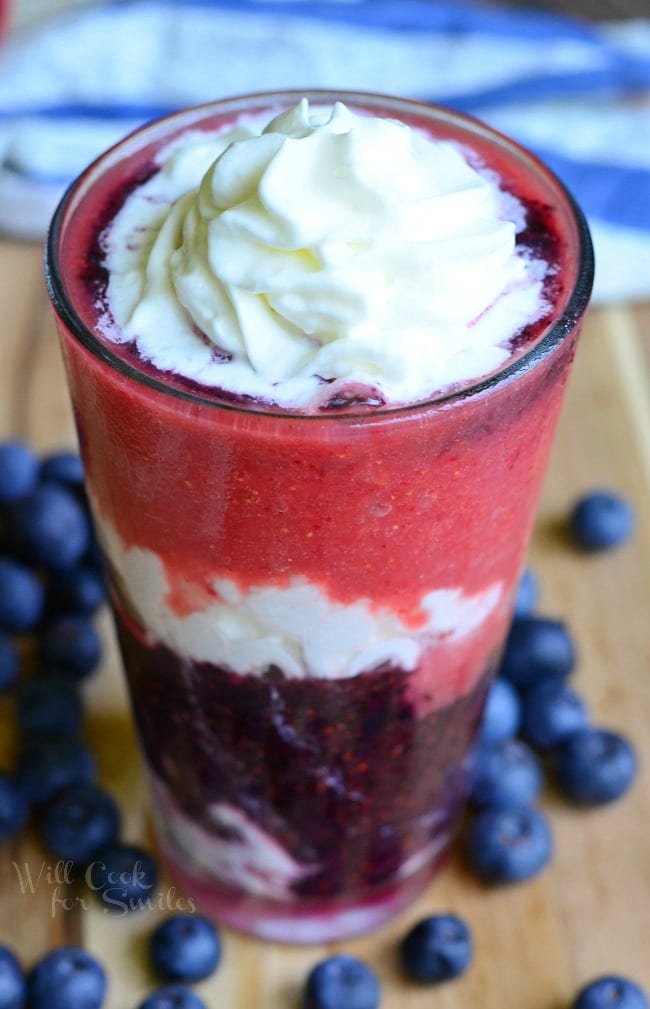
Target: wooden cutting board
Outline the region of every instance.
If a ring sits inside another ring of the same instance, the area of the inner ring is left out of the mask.
[[[457,858],[433,886],[387,929],[341,947],[369,961],[383,980],[382,1009],[564,1009],[581,983],[604,972],[621,972],[650,985],[650,306],[597,309],[589,311],[539,515],[531,560],[543,586],[541,612],[568,620],[581,653],[574,684],[587,698],[595,720],[625,730],[636,743],[643,769],[632,793],[620,802],[598,811],[575,811],[550,794],[543,800],[554,830],[557,853],[552,865],[537,881],[494,891],[475,883]],[[178,907],[180,896],[165,879],[159,888],[160,909],[123,917],[106,916],[84,892],[51,879],[56,866],[31,834],[0,848],[0,940],[13,946],[27,966],[57,943],[80,942],[103,961],[111,977],[106,1009],[134,1009],[154,983],[146,964],[146,936],[165,913]],[[41,249],[33,245],[0,244],[0,437],[22,435],[42,450],[74,446],[75,439],[56,339],[42,278]],[[98,750],[102,783],[119,798],[125,817],[125,838],[152,844],[137,751],[109,617],[102,614],[106,653],[101,670],[85,688],[88,710],[87,738]],[[214,978],[196,988],[211,1009],[298,1009],[302,984],[309,967],[338,947],[280,947],[224,932],[225,959]],[[436,989],[418,988],[401,979],[396,967],[395,946],[410,924],[424,914],[448,909],[466,916],[474,931],[476,952],[474,965],[464,979]],[[616,488],[635,502],[640,523],[633,541],[612,554],[584,558],[564,541],[561,527],[576,495],[597,485]],[[0,767],[9,766],[13,753],[10,699],[0,702]],[[34,893],[26,882],[26,866],[31,869]]]

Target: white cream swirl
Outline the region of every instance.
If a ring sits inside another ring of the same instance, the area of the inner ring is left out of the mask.
[[[487,174],[472,167],[456,144],[434,140],[398,121],[355,114],[340,103],[313,112],[306,99],[272,120],[259,134],[242,128],[221,136],[191,135],[172,154],[160,173],[128,199],[105,236],[109,310],[117,327],[104,327],[110,339],[136,341],[140,353],[160,368],[176,371],[199,382],[293,406],[315,406],[350,385],[369,387],[387,402],[410,402],[455,383],[487,374],[508,358],[510,337],[544,311],[541,289],[544,266],[518,253],[514,242],[524,209]]]

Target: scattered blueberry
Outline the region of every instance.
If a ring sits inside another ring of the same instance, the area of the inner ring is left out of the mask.
[[[18,762],[17,780],[24,789],[28,799],[38,804],[48,802],[56,793],[73,784],[90,782],[94,776],[96,768],[95,758],[91,750],[79,740],[59,735],[44,735],[26,737]]]
[[[400,944],[400,958],[406,974],[413,979],[427,983],[435,983],[444,982],[460,976],[465,972],[471,962],[473,951],[471,933],[466,923],[457,916],[449,914],[440,914],[425,918],[415,925],[407,934]]]
[[[98,568],[87,565],[83,565],[64,572],[55,572],[48,588],[48,610],[52,613],[64,613],[91,616],[104,602],[106,598],[106,589],[104,580]]]
[[[0,946],[0,1009],[23,1009],[26,997],[26,982],[20,964],[11,950],[4,946]]]
[[[511,738],[480,746],[476,756],[476,761],[472,782],[470,797],[473,804],[482,807],[520,806],[534,803],[542,788],[543,777],[539,762],[532,750],[523,742],[517,739]]]
[[[0,630],[0,692],[4,691],[13,686],[17,677],[19,666],[18,654],[14,645],[10,638]]]
[[[104,905],[117,913],[127,914],[127,912],[150,907],[158,880],[158,867],[152,856],[141,847],[110,842],[95,852],[92,864],[89,868],[87,878],[90,886],[99,896]],[[183,977],[183,981],[198,979],[198,974],[196,978]],[[209,973],[215,968],[211,967]]]
[[[525,617],[514,620],[506,644],[500,674],[510,681],[520,690],[524,691],[545,679],[565,680],[574,667],[576,658],[574,644],[564,623],[550,619],[534,617]]]
[[[552,838],[546,819],[538,810],[523,806],[518,808],[514,807],[486,809],[471,821],[466,838],[468,858],[474,870],[483,881],[490,883],[509,883],[521,881],[532,877],[541,871],[549,861],[552,853]]]
[[[18,783],[4,773],[0,773],[0,843],[17,833],[24,825],[28,816],[28,804],[24,791]],[[0,1009],[2,1009],[2,1004],[0,1000]]]
[[[97,666],[101,658],[101,638],[89,619],[78,615],[64,615],[49,621],[39,637],[39,658],[44,665],[74,679],[80,679],[91,673]]]
[[[41,463],[39,476],[42,482],[51,483],[59,483],[76,487],[83,485],[84,481],[84,471],[83,464],[79,455],[70,451],[59,451],[46,456]]]
[[[83,559],[82,563],[87,566],[103,574],[105,567],[105,558],[96,536],[93,536],[88,549]]]
[[[536,605],[539,595],[539,587],[537,579],[530,569],[525,569],[518,585],[517,595],[515,599],[514,614],[515,617],[522,617],[531,615]]]
[[[192,991],[187,987],[177,984],[173,984],[164,987],[154,992],[141,1003],[138,1009],[206,1009],[205,1003]]]
[[[13,509],[9,525],[9,532],[20,554],[32,563],[50,569],[58,570],[72,567],[79,562],[88,548],[91,537],[90,523],[84,509],[73,493],[61,485],[51,484],[42,484],[29,496]]]
[[[21,441],[9,441],[0,444],[0,503],[10,503],[18,501],[27,496],[35,489],[37,483],[39,466],[37,458],[31,449]]]
[[[40,824],[42,837],[48,850],[58,858],[85,864],[104,846],[114,841],[120,828],[120,813],[112,797],[100,788],[90,783],[79,783],[71,786],[58,793],[45,808]]]
[[[43,612],[45,595],[43,587],[36,575],[26,565],[5,557],[0,557],[0,629],[10,633],[21,633],[31,630],[39,621]]]
[[[593,551],[605,550],[622,544],[632,533],[635,523],[634,511],[628,502],[616,494],[606,491],[597,491],[585,496],[578,501],[570,515],[569,528],[573,541],[584,550]]]
[[[577,730],[563,740],[556,749],[554,767],[557,784],[564,795],[575,804],[585,806],[605,804],[618,798],[627,791],[635,777],[637,769],[637,759],[634,749],[625,737],[613,731],[600,728],[587,727]]]
[[[363,962],[349,955],[336,955],[316,965],[308,975],[301,1009],[377,1009],[380,998],[380,989],[379,982],[374,972]]]
[[[510,682],[502,678],[498,678],[493,681],[489,691],[483,715],[481,731],[481,739],[485,742],[495,742],[515,736],[518,731],[521,719],[521,702],[516,691]]]
[[[207,919],[193,915],[175,915],[162,922],[153,932],[150,941],[150,954],[152,963],[156,971],[164,980],[190,982],[200,981],[212,974],[218,965],[221,955],[221,942],[215,927]]]
[[[104,1001],[107,987],[107,980],[104,970],[95,959],[82,949],[70,946],[63,946],[51,952],[38,962],[29,975],[27,985],[29,1009],[100,1009]]]
[[[52,734],[75,735],[81,729],[83,711],[81,699],[75,684],[68,679],[55,676],[39,676],[23,682],[19,685],[16,695],[17,706],[16,711],[17,723],[22,733],[27,734],[45,733]]]
[[[549,749],[576,730],[586,726],[588,717],[586,706],[580,697],[560,681],[551,680],[541,683],[527,692],[524,700],[521,733],[524,739],[533,746],[539,749]]]
[[[572,1009],[650,1009],[650,1003],[644,991],[632,981],[619,976],[604,976],[591,982],[581,989],[572,1005]]]

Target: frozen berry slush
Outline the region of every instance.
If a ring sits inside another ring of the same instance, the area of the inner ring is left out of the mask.
[[[582,216],[556,179],[528,153],[475,121],[429,106],[374,95],[314,93],[247,96],[180,113],[140,130],[102,157],[73,186],[57,211],[49,237],[48,282],[58,321],[94,515],[108,561],[114,613],[152,793],[159,842],[174,876],[216,918],[259,936],[297,942],[332,940],[374,928],[419,894],[447,851],[464,800],[472,744],[506,629],[591,281],[591,249]]]

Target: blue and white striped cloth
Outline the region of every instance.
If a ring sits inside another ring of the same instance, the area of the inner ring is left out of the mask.
[[[534,149],[564,180],[588,214],[597,250],[596,296],[601,300],[650,297],[650,20],[594,26],[567,18],[452,0],[119,0],[66,13],[6,42],[0,56],[0,230],[26,237],[40,237],[65,184],[100,151],[142,122],[179,107],[237,93],[285,87],[331,87],[388,92],[439,102],[475,114]]]

